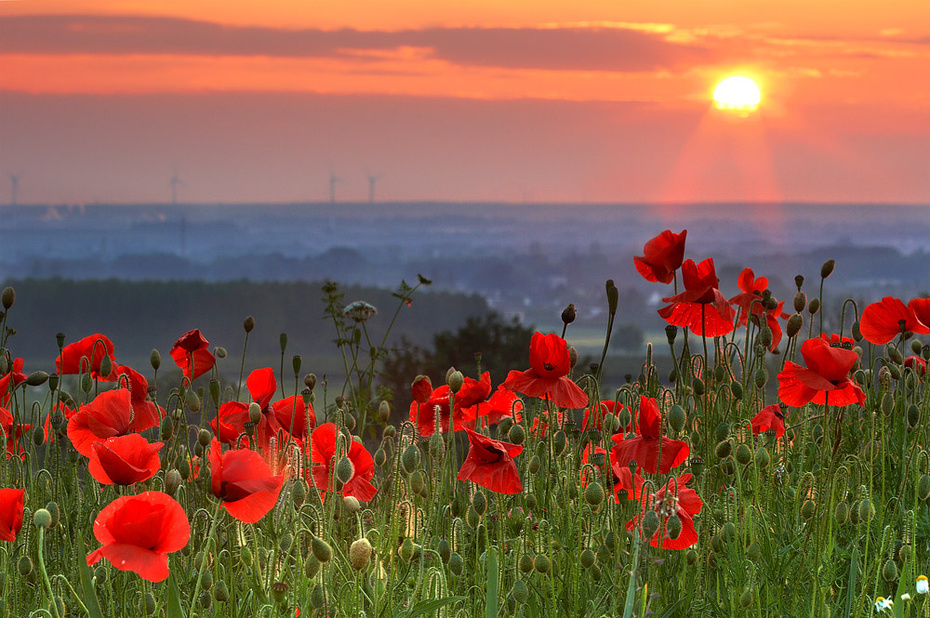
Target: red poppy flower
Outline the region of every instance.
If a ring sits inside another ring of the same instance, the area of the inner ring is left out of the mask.
[[[192,380],[210,371],[215,364],[215,357],[209,350],[209,343],[204,337],[199,329],[193,329],[182,335],[175,343],[170,352],[171,356],[184,375]]]
[[[616,503],[620,503],[620,490],[627,490],[627,498],[634,493],[634,481],[636,488],[640,487],[644,481],[637,471],[635,480],[628,466],[619,466],[615,460],[611,459],[611,472],[614,495],[614,499]],[[588,444],[582,453],[582,464],[588,464],[590,459],[600,458],[598,456],[604,457],[603,463],[597,463],[592,461],[592,465],[596,466],[599,470],[603,471],[603,465],[606,461],[607,450],[599,446],[593,446],[593,454],[591,453],[592,445]],[[582,478],[582,486],[587,487],[588,480],[583,473]]]
[[[409,412],[410,421],[416,424],[418,433],[422,436],[430,436],[438,430],[441,434],[448,431],[450,415],[449,387],[445,385],[431,391],[428,399],[424,403],[419,403],[415,400],[411,404]]]
[[[433,388],[430,379],[424,375],[418,375],[414,380],[411,386],[413,400],[418,403],[426,403],[429,399],[433,391]]]
[[[665,474],[685,461],[690,451],[689,447],[685,442],[662,436],[662,426],[660,412],[655,399],[641,395],[639,418],[639,435],[632,438],[623,438],[622,434],[614,435],[613,440],[617,442],[612,449],[612,454],[619,466],[627,466],[632,460],[648,472]]]
[[[223,501],[223,506],[231,516],[245,523],[255,523],[267,514],[274,506],[277,500],[285,477],[274,475],[270,466],[259,453],[249,450],[235,450],[221,451],[221,443],[214,439],[210,448],[211,486],[213,494]]]
[[[785,415],[779,404],[772,404],[761,409],[750,422],[749,427],[756,437],[772,428],[775,432],[775,437],[779,438],[783,436],[785,432],[785,427],[784,423]]]
[[[279,434],[286,431],[279,422],[274,409],[269,404],[277,388],[273,369],[265,368],[252,371],[247,379],[247,387],[253,402],[257,403],[261,409],[261,417],[255,429],[255,440],[262,449],[268,449],[272,438],[278,438]],[[222,403],[219,409],[217,417],[212,423],[216,434],[223,443],[234,445],[242,434],[246,432],[246,423],[250,421],[249,404],[236,401]]]
[[[699,541],[692,518],[702,510],[703,502],[694,490],[686,486],[692,478],[692,473],[685,473],[675,479],[669,479],[666,485],[650,496],[639,515],[627,523],[627,530],[635,530],[647,510],[654,510],[659,514],[660,526],[649,542],[654,547],[668,549],[685,549],[694,545]],[[673,513],[677,515],[682,525],[679,535],[674,539],[670,539],[666,524]],[[641,501],[641,495],[637,495],[636,499]]]
[[[860,331],[863,337],[871,343],[880,345],[888,343],[906,331],[921,334],[930,334],[930,328],[919,320],[912,305],[923,308],[923,304],[912,301],[907,306],[899,299],[887,296],[879,302],[870,304],[863,310],[860,322]]]
[[[511,418],[516,422],[522,421],[521,412],[525,406],[517,394],[500,384],[487,401],[462,410],[463,424],[474,430],[475,422],[478,418],[485,418],[488,424],[498,424],[503,417]]]
[[[683,230],[680,234],[674,234],[670,230],[666,230],[646,243],[644,247],[645,256],[634,256],[634,263],[636,270],[647,280],[652,282],[671,283],[674,277],[674,273],[682,264],[684,252],[687,230]]]
[[[469,480],[496,493],[507,494],[516,494],[522,492],[522,484],[513,458],[522,452],[523,446],[495,440],[470,430],[466,429],[470,445],[468,453],[457,478],[462,481]]]
[[[905,358],[904,363],[905,367],[911,368],[917,375],[922,377],[926,374],[927,366],[926,360],[918,356],[912,355]]]
[[[517,373],[511,372],[503,386],[531,397],[546,398],[557,406],[569,408],[582,408],[588,405],[588,395],[568,377],[571,367],[569,351],[565,340],[554,334],[545,335],[536,331],[531,338],[529,354],[530,369]]]
[[[118,498],[105,507],[98,515],[94,523],[94,535],[103,546],[86,556],[89,567],[105,558],[118,570],[134,572],[147,581],[160,582],[167,578],[169,574],[167,554],[182,549],[190,539],[191,529],[186,515],[181,505],[165,493],[154,491],[148,491],[137,495]]]
[[[336,445],[338,429],[334,423],[326,423],[314,429],[311,435],[311,460],[314,465],[310,470],[314,486],[324,491],[332,491],[330,483],[333,475],[331,466],[332,460],[336,455]],[[364,502],[370,502],[378,491],[370,482],[374,475],[374,463],[371,455],[359,441],[349,439],[348,444],[348,451],[347,455],[353,466],[353,474],[347,483],[343,484],[342,492],[344,496],[353,496]]]
[[[16,424],[12,415],[8,409],[0,407],[0,426],[6,439],[6,454],[7,458],[15,456],[23,459],[25,455],[25,450],[23,444],[23,434],[32,427],[28,424]]]
[[[115,365],[106,381],[115,381],[126,384],[131,395],[130,402],[133,409],[134,418],[137,425],[156,426],[166,414],[165,410],[148,398],[148,392],[149,386],[146,378],[136,370],[126,365]]]
[[[539,415],[535,417],[529,431],[530,435],[534,437],[541,438],[546,437],[550,422],[550,416],[548,411],[542,411]],[[560,411],[555,414],[555,425],[557,429],[562,427],[563,423],[563,415]]]
[[[28,376],[22,372],[24,361],[22,358],[17,358],[13,361],[13,365],[10,372],[0,378],[0,407],[8,407],[14,388],[25,381]]]
[[[741,309],[736,326],[738,328],[747,325],[750,313],[765,320],[772,333],[772,343],[769,350],[775,351],[784,333],[777,318],[786,317],[783,312],[784,301],[778,302],[775,308],[770,310],[765,308],[762,303],[762,292],[768,288],[768,279],[764,277],[756,278],[751,268],[745,268],[738,278],[738,286],[742,291],[728,301]]]
[[[23,520],[24,496],[24,489],[4,488],[0,490],[0,541],[15,542],[16,536],[21,529]]]
[[[76,342],[64,346],[59,357],[55,361],[57,372],[61,374],[76,374],[89,371],[96,377],[99,371],[102,359],[106,356],[113,358],[114,346],[109,338],[101,334],[95,334],[86,337]]]
[[[697,335],[704,335],[713,337],[725,335],[734,329],[734,311],[718,288],[719,284],[712,258],[708,258],[697,265],[690,258],[682,266],[682,273],[685,292],[661,300],[672,304],[658,310],[659,315],[670,324],[688,328]]]
[[[930,326],[930,298],[915,298],[908,302],[908,308],[913,311],[920,322],[925,325]]]
[[[316,421],[315,413],[312,405],[309,401],[305,403],[301,394],[280,400],[272,404],[273,415],[284,432],[292,436],[301,446],[305,445],[310,432],[315,427]]]
[[[87,457],[91,457],[93,443],[112,437],[125,435],[132,432],[140,432],[157,425],[159,421],[146,414],[135,415],[131,402],[131,393],[126,389],[116,389],[102,392],[92,401],[80,407],[68,423],[67,432],[69,438],[78,452]]]
[[[450,390],[447,384],[427,393],[428,379],[414,381],[414,399],[409,410],[411,422],[416,424],[421,436],[430,436],[438,429],[442,434],[448,431],[450,415],[452,419],[453,431],[460,431],[465,428],[465,422],[470,420],[472,427],[476,416],[476,410],[468,410],[488,398],[491,391],[490,372],[484,372],[480,381],[466,376],[461,388],[454,398],[454,406],[450,411]],[[425,398],[424,402],[418,401]]]
[[[779,386],[779,399],[789,406],[802,406],[811,401],[816,404],[843,406],[855,403],[864,404],[865,396],[861,389],[847,377],[858,360],[858,354],[851,350],[831,347],[823,338],[805,340],[801,347],[801,353],[805,361],[807,368],[790,361],[785,362],[785,368],[778,374]]]
[[[835,333],[828,334],[823,332],[820,337],[833,347],[840,347],[848,349],[852,349],[855,345],[855,341],[849,337],[845,337]]]
[[[159,451],[164,444],[160,442],[150,443],[139,434],[130,434],[92,443],[88,467],[88,472],[100,483],[106,485],[114,484],[127,486],[153,478],[160,468]]]

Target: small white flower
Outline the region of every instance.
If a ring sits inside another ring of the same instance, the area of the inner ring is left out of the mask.
[[[900,600],[903,601],[910,601],[912,597],[909,593],[905,592],[900,596]]]
[[[875,610],[879,612],[892,609],[893,605],[892,601],[883,597],[877,597],[875,601]]]
[[[922,594],[927,594],[930,590],[930,584],[926,575],[921,575],[917,577],[916,586],[917,593]]]

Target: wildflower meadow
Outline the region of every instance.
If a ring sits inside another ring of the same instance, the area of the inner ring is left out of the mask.
[[[376,312],[405,312],[428,279],[399,286],[393,308],[346,300],[335,283],[325,285],[327,322],[312,322],[340,351],[347,379],[337,384],[317,378],[298,355],[285,355],[286,336],[282,334],[280,367],[249,367],[248,345],[256,321],[245,317],[241,341],[213,342],[198,327],[180,335],[166,356],[153,349],[147,368],[119,364],[119,344],[104,333],[57,334],[58,356],[28,369],[16,353],[16,293],[3,289],[0,334],[0,427],[7,451],[0,461],[0,617],[141,616],[497,617],[930,616],[927,574],[930,568],[930,396],[926,375],[930,336],[930,298],[826,302],[823,293],[837,264],[827,260],[817,278],[797,276],[794,298],[774,299],[765,277],[745,268],[736,281],[719,281],[713,259],[685,259],[687,232],[665,231],[649,241],[631,266],[655,285],[663,301],[655,319],[664,340],[647,343],[640,372],[622,384],[605,384],[605,364],[620,293],[611,280],[606,283],[604,351],[598,362],[582,363],[572,343],[575,305],[564,308],[560,332],[535,332],[523,360],[515,366],[482,366],[469,376],[447,366],[441,385],[420,374],[403,377],[410,391],[391,394],[381,382],[388,332],[372,332],[369,321]],[[243,348],[240,366],[230,364],[224,345]],[[656,368],[659,351],[671,358],[671,371]]]

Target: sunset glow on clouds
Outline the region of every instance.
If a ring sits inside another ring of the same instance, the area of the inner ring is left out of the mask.
[[[0,173],[23,173],[23,201],[163,201],[166,170],[178,165],[188,179],[185,198],[192,201],[323,200],[329,173],[345,176],[344,199],[363,199],[368,187],[347,180],[374,168],[384,175],[384,199],[529,199],[550,201],[713,200],[930,201],[930,190],[919,171],[930,164],[930,28],[922,2],[899,3],[896,14],[886,8],[853,8],[839,2],[778,4],[778,12],[720,0],[705,3],[671,2],[658,7],[621,7],[609,2],[440,4],[422,2],[337,4],[202,2],[132,2],[19,0],[0,4]],[[749,75],[761,86],[763,101],[753,116],[737,120],[710,108],[714,84],[733,73]],[[70,114],[84,108],[103,110],[91,128]],[[251,185],[227,171],[240,166],[257,170]],[[80,155],[83,130],[94,134],[92,151]],[[336,105],[326,121],[315,115],[350,96],[351,105]],[[559,113],[539,115],[543,100],[552,102]],[[285,183],[280,170],[294,168],[303,172]],[[237,119],[232,127],[216,122],[227,112]],[[169,119],[158,108],[166,104],[174,111]],[[504,167],[487,165],[489,160],[507,161]],[[68,170],[68,152],[79,158]],[[384,143],[378,134],[400,137]]]

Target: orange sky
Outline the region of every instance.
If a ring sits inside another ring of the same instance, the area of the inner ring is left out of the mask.
[[[20,175],[20,201],[159,201],[174,168],[185,178],[184,199],[195,201],[281,201],[326,199],[330,174],[337,174],[343,199],[367,199],[367,173],[379,172],[382,199],[477,199],[566,201],[779,200],[930,202],[930,13],[924,0],[893,3],[717,0],[650,3],[523,1],[434,2],[405,0],[344,2],[122,1],[0,0],[0,175]],[[752,76],[764,91],[761,109],[745,119],[710,109],[710,95],[718,79],[736,72]],[[418,135],[417,140],[380,141],[378,135]],[[232,125],[218,122],[217,106],[236,117]],[[74,109],[101,110],[92,120],[73,116]],[[255,169],[250,183],[228,170]],[[300,178],[281,178],[280,169],[300,170]],[[558,113],[542,114],[546,100]]]

